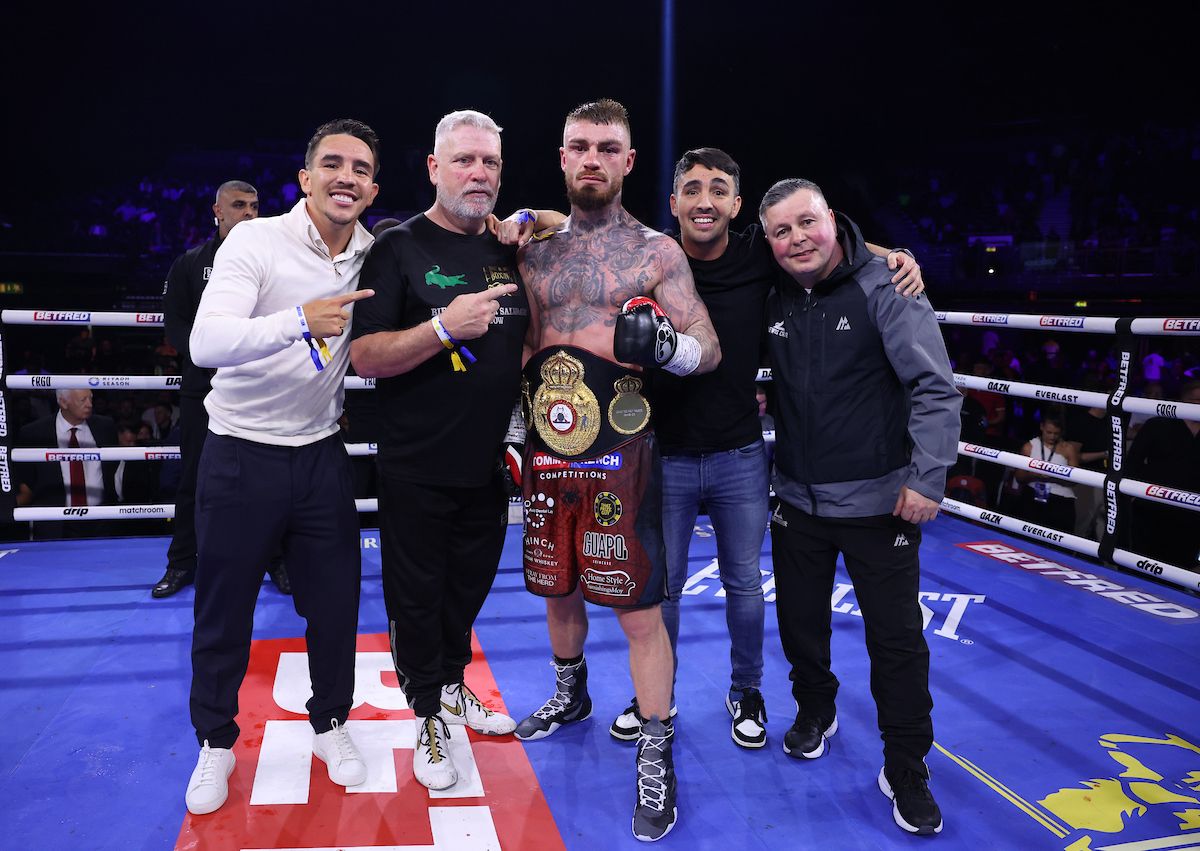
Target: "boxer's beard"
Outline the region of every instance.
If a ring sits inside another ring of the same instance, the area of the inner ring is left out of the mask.
[[[569,177],[565,177],[566,188],[568,199],[572,206],[586,212],[596,211],[602,209],[608,205],[621,193],[624,179],[620,177],[606,184],[598,185],[587,183],[575,185]]]

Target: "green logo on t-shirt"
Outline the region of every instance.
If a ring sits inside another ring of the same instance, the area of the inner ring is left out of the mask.
[[[435,286],[443,289],[460,285],[466,285],[465,273],[453,276],[447,276],[440,273],[440,265],[434,265],[433,268],[425,273],[425,281],[428,286]]]

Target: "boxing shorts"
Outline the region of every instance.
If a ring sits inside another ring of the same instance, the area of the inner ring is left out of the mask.
[[[570,595],[579,583],[587,601],[614,608],[638,608],[660,603],[666,591],[665,551],[661,523],[661,469],[656,437],[650,427],[650,403],[641,395],[642,381],[637,373],[585,350],[569,346],[554,346],[541,351],[527,363],[522,392],[529,426],[523,470],[524,516],[523,559],[526,587],[533,594],[549,597]]]

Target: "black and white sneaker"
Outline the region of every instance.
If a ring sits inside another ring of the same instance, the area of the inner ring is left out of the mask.
[[[668,722],[664,723],[655,718],[643,722],[638,738],[636,762],[637,776],[637,801],[632,822],[632,830],[636,839],[647,842],[659,840],[670,832],[677,820],[676,785],[672,751],[673,726]]]
[[[641,715],[636,696],[629,705],[614,721],[610,727],[610,734],[613,738],[623,741],[632,741],[638,738],[645,720]],[[677,714],[677,707],[672,705],[668,716],[673,719]]]
[[[828,739],[837,731],[838,725],[836,714],[832,719],[801,714],[784,736],[784,749],[785,753],[796,758],[815,759],[821,757],[825,752]]]
[[[734,742],[744,748],[755,749],[763,747],[766,741],[766,732],[765,725],[767,718],[762,693],[756,688],[750,687],[735,691],[741,695],[736,701],[731,693],[726,699],[726,707],[732,716],[731,735]]]
[[[943,827],[943,819],[939,808],[929,788],[927,775],[912,769],[889,770],[885,765],[878,775],[878,787],[893,803],[893,819],[899,827],[907,832],[922,835],[934,835],[940,833]]]
[[[562,725],[584,720],[591,716],[592,704],[587,691],[587,675],[586,660],[582,660],[576,665],[563,665],[553,662],[556,672],[556,692],[548,701],[532,714],[517,724],[514,734],[518,739],[529,741],[544,738],[552,734]]]

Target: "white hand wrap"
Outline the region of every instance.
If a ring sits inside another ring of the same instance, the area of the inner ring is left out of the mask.
[[[676,351],[672,358],[662,367],[667,371],[679,376],[684,376],[693,372],[699,365],[702,355],[700,343],[693,337],[682,333],[676,333]]]

